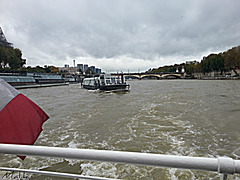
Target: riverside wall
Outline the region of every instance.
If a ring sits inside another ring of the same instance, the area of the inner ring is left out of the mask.
[[[220,71],[214,71],[207,73],[193,73],[193,76],[198,79],[240,79],[240,69],[236,69],[234,70],[229,71],[225,72],[220,73],[222,72]]]

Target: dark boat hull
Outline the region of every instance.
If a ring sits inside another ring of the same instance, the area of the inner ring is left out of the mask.
[[[102,91],[107,91],[122,90],[129,90],[129,85],[125,84],[116,84],[114,85],[101,85],[99,86],[95,85],[97,86],[87,85],[83,85],[83,88],[90,90],[98,90],[98,89]]]
[[[125,84],[117,84],[113,85],[100,85],[99,89],[103,91],[107,91],[120,90],[125,90],[129,88],[129,85]]]
[[[95,90],[99,89],[99,86],[86,85],[82,85],[83,88],[90,90]]]

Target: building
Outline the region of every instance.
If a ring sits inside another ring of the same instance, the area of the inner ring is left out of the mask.
[[[94,73],[96,73],[95,68],[95,66],[90,66],[91,71]]]
[[[185,70],[183,65],[181,71],[183,73],[185,73]]]
[[[75,60],[73,60],[73,66],[75,69]]]
[[[95,69],[96,73],[97,74],[101,74],[101,69],[97,68]]]
[[[101,74],[101,69],[99,68],[94,67],[96,66],[91,66],[89,67],[88,64],[77,64],[77,67],[69,67],[69,65],[67,64],[65,64],[64,67],[59,67],[58,70],[59,68],[59,72],[63,72],[71,74],[79,74],[84,73],[89,69],[95,74],[95,73],[97,74]]]
[[[83,64],[77,64],[77,68],[80,72],[84,72],[84,69]]]
[[[63,73],[64,71],[64,73],[75,74],[78,72],[79,72],[77,68],[75,67],[76,68],[72,67],[59,67],[58,70],[59,68],[59,72]]]
[[[179,70],[177,66],[176,69],[176,73],[179,73]]]
[[[84,72],[86,72],[88,68],[88,64],[84,64],[84,69],[83,67]]]
[[[193,61],[186,61],[187,66],[189,64],[195,64],[199,63],[195,60]]]
[[[8,42],[0,26],[0,46],[9,47],[13,47],[13,44]]]

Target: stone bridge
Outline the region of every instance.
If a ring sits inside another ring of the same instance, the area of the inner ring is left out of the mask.
[[[143,78],[152,79],[181,79],[185,77],[185,73],[123,73],[124,77],[127,79],[145,79]],[[113,73],[115,74],[110,74],[113,76],[117,76],[121,75],[119,74]]]

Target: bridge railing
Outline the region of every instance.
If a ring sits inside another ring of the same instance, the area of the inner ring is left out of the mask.
[[[240,174],[240,160],[233,160],[232,158],[226,157],[211,158],[199,157],[180,156],[174,155],[166,155],[147,153],[126,152],[118,151],[102,150],[80,149],[53,147],[34,146],[22,145],[4,144],[0,144],[0,153],[5,154],[11,154],[29,156],[37,156],[46,157],[61,158],[82,160],[95,161],[100,161],[118,163],[131,164],[162,167],[187,169],[196,170],[209,171],[221,173],[220,179],[226,179],[228,174],[233,174],[237,173]],[[74,174],[62,173],[45,171],[41,171],[21,169],[12,168],[0,167],[0,170],[5,171],[23,172],[32,173],[43,174],[53,176],[89,179],[108,179],[108,178],[85,176]]]

